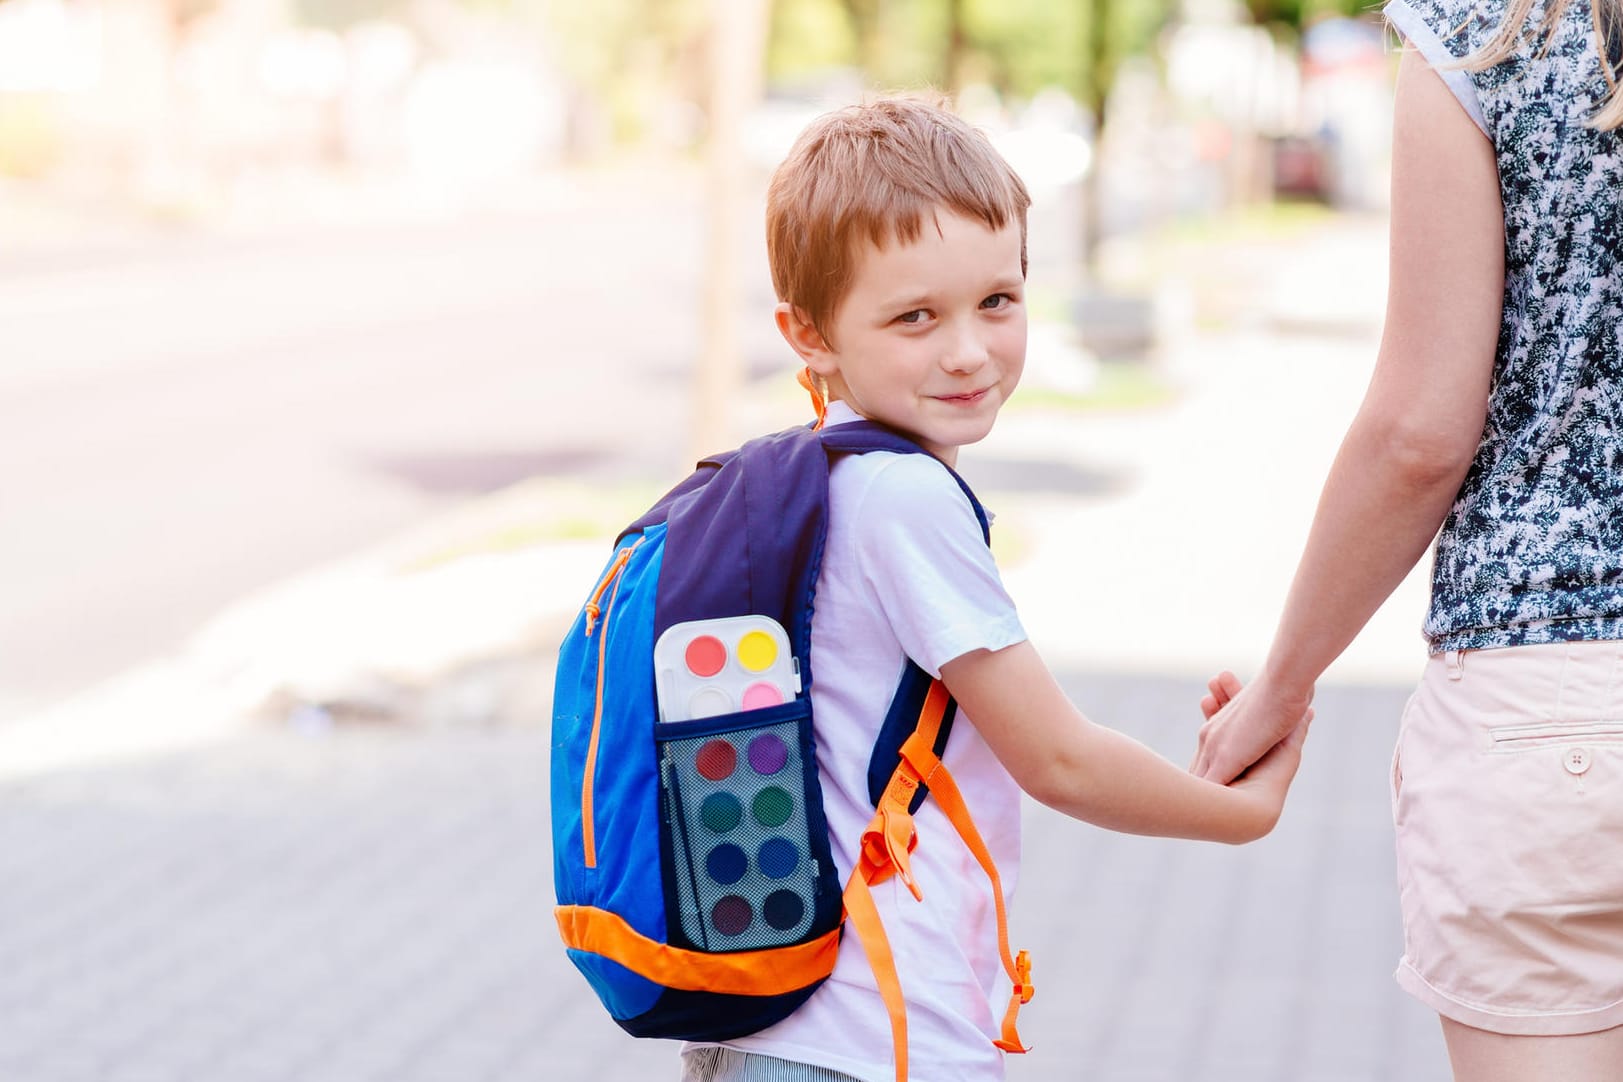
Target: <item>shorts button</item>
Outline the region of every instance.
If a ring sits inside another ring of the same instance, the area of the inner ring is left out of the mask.
[[[1577,747],[1567,749],[1563,754],[1563,765],[1568,772],[1573,775],[1581,775],[1587,771],[1591,763],[1591,754],[1586,748]]]

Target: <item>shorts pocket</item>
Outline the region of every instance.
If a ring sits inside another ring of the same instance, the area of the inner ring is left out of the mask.
[[[1592,745],[1623,745],[1623,719],[1592,720],[1536,723],[1494,727],[1487,730],[1491,743],[1489,752],[1499,754],[1511,754],[1551,747],[1575,744]]]
[[[1403,737],[1408,727],[1409,717],[1421,692],[1417,690],[1408,697],[1400,714],[1398,729],[1390,762],[1389,793],[1393,817],[1396,822],[1403,781],[1402,756]]]

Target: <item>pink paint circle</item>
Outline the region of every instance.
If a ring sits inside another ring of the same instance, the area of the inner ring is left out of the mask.
[[[710,677],[720,672],[727,660],[726,648],[716,637],[705,635],[696,638],[689,643],[685,651],[684,660],[689,670],[694,674],[701,677]]]
[[[751,685],[744,691],[742,698],[742,706],[744,710],[758,709],[781,704],[783,700],[783,694],[777,686],[769,682],[762,681]]]
[[[731,744],[721,739],[713,739],[701,746],[695,756],[695,768],[705,779],[712,781],[722,781],[734,772],[737,762],[737,752]]]

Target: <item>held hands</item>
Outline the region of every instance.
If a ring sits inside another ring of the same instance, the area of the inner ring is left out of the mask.
[[[1264,678],[1244,688],[1233,674],[1225,671],[1210,681],[1200,707],[1207,720],[1201,729],[1196,757],[1190,768],[1193,774],[1238,790],[1253,791],[1273,809],[1269,827],[1277,817],[1300,762],[1302,748],[1314,714],[1306,699],[1293,700],[1272,692]]]

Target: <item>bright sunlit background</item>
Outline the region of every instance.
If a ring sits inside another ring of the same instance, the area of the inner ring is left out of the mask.
[[[1283,440],[1313,403],[1293,381],[1335,393],[1308,433],[1332,434],[1366,370],[1383,287],[1379,259],[1392,59],[1377,23],[1321,4],[1114,0],[1067,4],[978,0],[463,0],[0,0],[0,626],[0,719],[21,717],[179,649],[212,618],[246,595],[525,480],[555,483],[529,534],[601,534],[625,504],[562,511],[570,485],[638,499],[699,453],[803,416],[788,356],[771,329],[759,210],[765,178],[807,119],[881,88],[942,91],[996,142],[1031,186],[1033,341],[1027,400],[1081,441],[1137,412],[1092,471],[1127,476],[1167,443],[1144,429],[1222,368],[1214,334],[1326,330],[1293,365],[1244,387]],[[1281,464],[1246,460],[1243,432],[1201,454],[1227,465],[1238,487],[1230,512],[1253,516],[1282,504],[1280,525],[1252,531],[1287,560],[1307,517],[1296,486],[1245,487]],[[1276,604],[1285,580],[1273,554],[1241,593]],[[1351,375],[1321,354],[1361,333]],[[1247,647],[1226,664],[1244,665],[1269,631],[1262,618],[1245,625]],[[1340,242],[1357,250],[1319,277],[1303,272]],[[1059,484],[1051,495],[1094,499],[1086,485]],[[1227,575],[1248,576],[1247,562],[1213,561]],[[1306,454],[1303,484],[1325,460]]]
[[[767,177],[810,117],[883,90],[940,93],[993,139],[1031,187],[1028,373],[994,433],[959,463],[997,519],[994,549],[1032,638],[1085,710],[1182,762],[1193,751],[1200,683],[1222,666],[1249,676],[1266,650],[1323,478],[1372,368],[1382,320],[1393,51],[1376,13],[1352,0],[0,0],[0,1080],[7,1082],[410,1082],[674,1077],[670,1049],[620,1039],[552,942],[544,806],[552,657],[618,531],[705,453],[811,417],[773,322],[760,215]],[[1421,663],[1424,568],[1413,575],[1327,677],[1307,766],[1278,835],[1240,853],[1112,837],[1031,812],[1023,921],[1038,962],[1034,1057],[1010,1067],[1016,1079],[1365,1080],[1441,1078],[1434,1020],[1404,1008],[1388,977],[1397,952],[1384,784],[1398,708]]]

